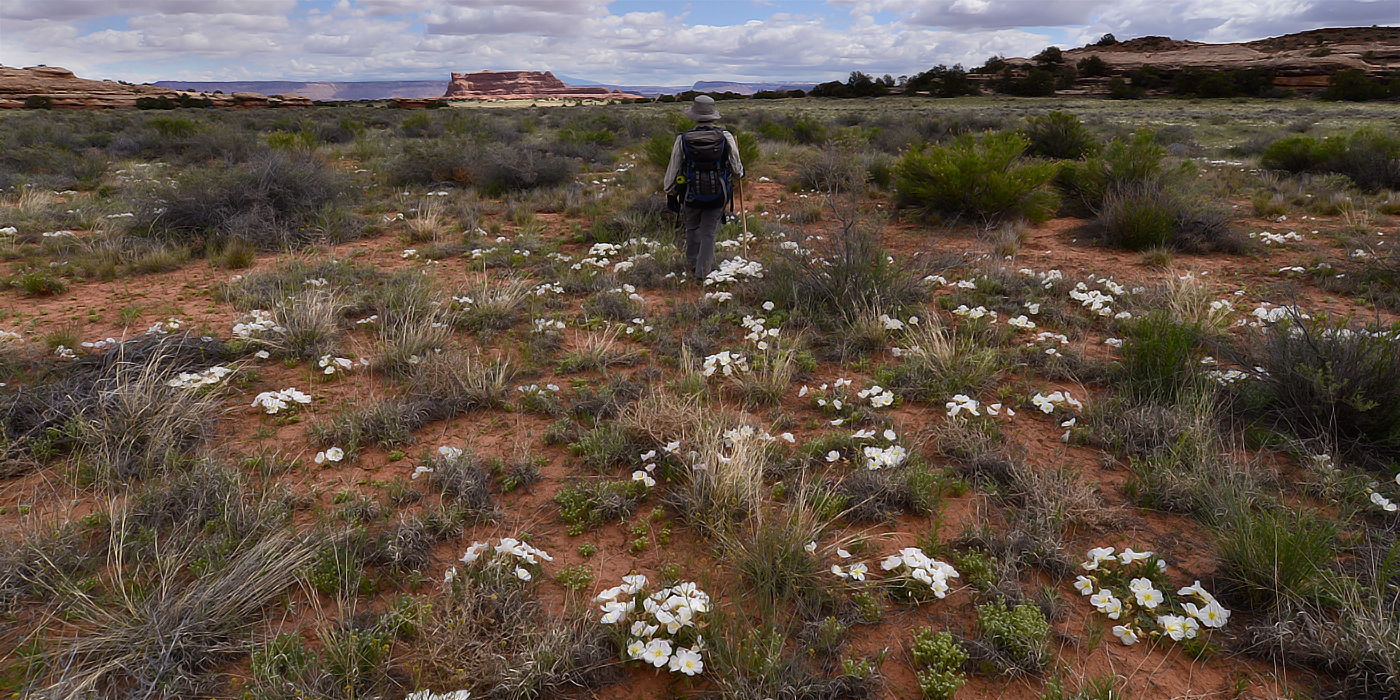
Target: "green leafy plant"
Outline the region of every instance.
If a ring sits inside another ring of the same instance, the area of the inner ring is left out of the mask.
[[[919,146],[907,153],[899,163],[896,190],[902,204],[952,218],[969,217],[984,222],[1021,218],[1037,222],[1051,219],[1058,205],[1058,197],[1048,185],[1057,173],[1054,165],[1025,159],[1022,155],[1030,145],[1026,137],[1015,133],[988,134],[980,141],[969,135],[960,136],[947,146]]]
[[[982,638],[1016,665],[1027,670],[1039,670],[1048,662],[1050,654],[1049,645],[1050,625],[1039,609],[1033,605],[1023,603],[1009,609],[1003,600],[977,606],[977,626]]]
[[[967,680],[961,666],[968,660],[968,655],[948,632],[934,633],[931,628],[924,628],[915,635],[911,651],[920,690],[926,700],[950,700]]]

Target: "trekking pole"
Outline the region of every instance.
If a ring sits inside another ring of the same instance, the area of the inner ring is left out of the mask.
[[[746,259],[748,257],[749,249],[749,236],[747,228],[747,219],[742,186],[742,178],[738,178],[737,183],[738,195],[740,207],[740,213],[742,225],[744,250]]]

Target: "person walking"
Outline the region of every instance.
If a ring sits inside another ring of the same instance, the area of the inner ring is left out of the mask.
[[[720,118],[714,99],[706,95],[699,95],[683,114],[698,124],[695,128],[681,133],[675,139],[663,187],[667,195],[678,200],[686,238],[686,270],[698,284],[703,282],[714,266],[716,238],[725,208],[730,202],[735,181],[745,175],[736,140],[731,133],[714,125]]]

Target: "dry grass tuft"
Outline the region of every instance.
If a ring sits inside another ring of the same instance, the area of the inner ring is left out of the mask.
[[[64,581],[49,593],[71,601],[69,616],[76,624],[76,634],[64,642],[54,655],[54,681],[46,692],[54,700],[84,700],[93,694],[156,697],[183,697],[210,690],[208,673],[219,665],[245,655],[258,613],[295,583],[299,571],[315,559],[316,546],[286,533],[272,535],[252,544],[217,571],[190,580],[185,571],[195,553],[187,550],[158,551],[155,580],[147,585],[129,578],[121,564],[124,538],[115,532],[110,556],[113,566],[115,599],[99,597],[74,581]]]

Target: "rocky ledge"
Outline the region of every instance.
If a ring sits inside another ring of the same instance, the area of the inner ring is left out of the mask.
[[[573,87],[566,85],[550,72],[524,71],[511,71],[493,72],[488,70],[470,73],[451,73],[451,81],[442,99],[634,99],[640,96],[600,87]]]
[[[0,66],[0,109],[33,108],[103,109],[108,108],[158,108],[176,106],[229,108],[312,107],[312,100],[295,93],[269,96],[250,92],[237,92],[230,94],[216,94],[181,91],[150,85],[138,85],[108,80],[99,81],[79,78],[67,69],[47,66],[20,68]]]

